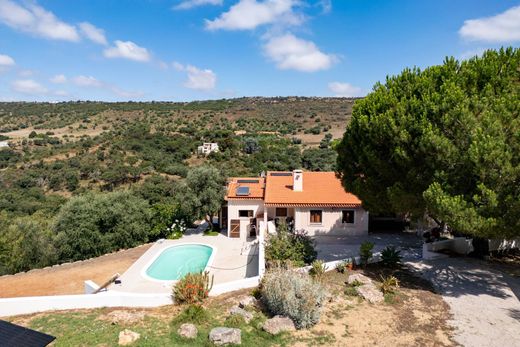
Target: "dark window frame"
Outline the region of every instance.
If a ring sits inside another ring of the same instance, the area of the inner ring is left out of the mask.
[[[288,209],[286,208],[281,208],[277,207],[275,210],[275,217],[288,217]],[[285,212],[285,214],[279,214],[278,211],[280,210],[284,210]]]
[[[310,210],[310,224],[322,224],[323,222],[323,210]],[[319,218],[315,218],[318,217],[319,215]]]
[[[342,210],[342,223],[345,224],[355,224],[355,210],[350,209],[348,210]],[[346,215],[347,213],[351,215],[347,216]]]
[[[254,210],[239,210],[239,218],[253,218],[254,214]]]

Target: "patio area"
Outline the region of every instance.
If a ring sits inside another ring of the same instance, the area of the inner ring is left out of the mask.
[[[213,247],[214,254],[211,263],[206,269],[214,276],[214,284],[220,284],[257,276],[258,274],[258,244],[253,242],[245,242],[240,239],[229,238],[221,234],[214,236],[204,236],[201,231],[195,231],[175,240],[166,240],[158,241],[145,253],[123,274],[119,278],[121,283],[117,284],[112,284],[108,289],[122,292],[143,293],[170,293],[173,281],[161,281],[153,280],[145,276],[144,272],[152,260],[165,249],[172,246],[184,244],[198,244],[207,245]]]
[[[379,252],[388,246],[394,246],[401,251],[401,255],[404,260],[419,259],[422,253],[422,239],[413,232],[390,232],[386,233],[370,233],[366,236],[334,236],[322,235],[314,237],[316,244],[316,249],[318,252],[318,258],[326,262],[345,259],[352,257],[359,256],[359,252],[360,246],[363,242],[368,241],[374,243],[373,253]]]

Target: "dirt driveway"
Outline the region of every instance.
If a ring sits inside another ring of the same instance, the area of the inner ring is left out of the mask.
[[[0,298],[13,297],[55,295],[66,294],[82,294],[84,289],[84,281],[90,279],[100,285],[107,280],[115,273],[121,274],[133,264],[152,244],[147,244],[131,249],[118,252],[87,260],[43,269],[38,269],[27,272],[14,275],[0,276]]]
[[[510,347],[520,346],[520,278],[506,273],[483,261],[467,258],[447,258],[428,261],[415,261],[406,263],[431,282],[450,307],[453,318],[450,323],[455,329],[454,339],[463,346]]]

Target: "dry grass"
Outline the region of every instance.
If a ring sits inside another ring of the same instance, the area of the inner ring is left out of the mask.
[[[101,285],[115,273],[122,273],[128,269],[152,244],[148,244],[131,249],[109,254],[88,260],[65,264],[58,266],[32,270],[28,272],[14,275],[0,276],[0,297],[44,296],[49,295],[76,294],[82,294],[84,289],[83,281],[90,279]]]

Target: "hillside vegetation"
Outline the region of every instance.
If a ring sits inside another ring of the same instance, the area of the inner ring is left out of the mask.
[[[321,171],[335,169],[336,153],[332,148],[335,139],[340,138],[350,117],[354,100],[342,98],[295,98],[249,98],[183,103],[156,102],[146,103],[129,102],[125,103],[78,102],[58,103],[0,103],[0,136],[9,141],[10,148],[0,148],[0,275],[101,254],[106,251],[134,246],[163,235],[160,230],[174,218],[189,217],[190,211],[179,212],[178,192],[191,168],[209,164],[218,169],[223,177],[257,175],[266,170],[292,170],[298,168]],[[197,154],[197,147],[204,142],[218,142],[221,151],[205,157]],[[134,230],[129,230],[123,220],[131,220],[139,224]],[[75,224],[73,216],[81,212],[84,218]],[[123,241],[112,236],[118,234],[128,235]],[[105,216],[95,212],[102,206]],[[128,210],[141,215],[127,216]],[[120,190],[127,192],[120,196]]]

